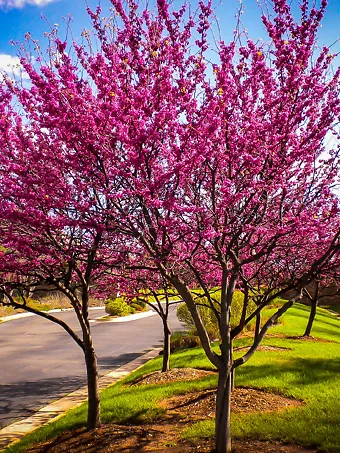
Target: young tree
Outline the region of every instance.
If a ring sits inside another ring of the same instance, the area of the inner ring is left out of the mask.
[[[102,183],[95,178],[93,168],[89,171],[83,161],[91,158],[86,154],[76,153],[75,148],[66,143],[51,129],[41,124],[43,118],[37,114],[29,98],[34,92],[34,85],[25,100],[25,89],[21,93],[22,106],[27,115],[25,121],[13,108],[11,95],[1,89],[1,111],[0,139],[1,143],[0,184],[1,189],[0,206],[1,253],[0,274],[0,293],[2,297],[0,304],[27,310],[60,325],[73,339],[83,351],[86,365],[88,392],[88,429],[100,426],[100,415],[97,360],[92,338],[88,311],[90,294],[97,279],[101,278],[104,271],[103,263],[121,263],[122,256],[119,249],[115,249],[114,225],[111,221],[110,240],[108,244],[109,231],[106,227],[105,211],[102,207]],[[62,292],[68,299],[74,311],[81,329],[81,336],[66,323],[52,314],[40,312],[27,303],[27,294],[31,288],[42,284]],[[12,92],[17,89],[7,80]]]
[[[151,291],[152,296],[153,295],[155,302],[152,307],[160,317],[162,321],[163,327],[163,353],[162,372],[166,372],[170,370],[171,338],[171,332],[169,323],[168,319],[170,306],[177,302],[172,301],[171,291],[169,289],[169,285],[164,282],[162,287],[155,291]]]
[[[159,278],[159,273],[156,267],[153,270],[153,277],[148,274],[143,276],[139,273],[138,277],[139,285],[141,285],[141,293],[137,295],[137,298],[145,302],[151,309],[155,311],[162,321],[163,331],[163,352],[162,354],[163,358],[161,371],[166,372],[170,370],[171,338],[171,331],[169,321],[169,311],[171,306],[178,303],[178,298],[177,291],[174,290],[167,281]]]
[[[312,328],[315,318],[318,304],[321,296],[320,295],[320,280],[316,278],[317,279],[314,279],[312,283],[314,283],[315,287],[314,288],[314,293],[311,293],[309,289],[305,287],[303,290],[303,294],[309,301],[311,305],[311,308],[309,317],[305,332],[304,332],[303,336],[307,337],[310,336]]]
[[[130,252],[126,255],[122,266],[120,262],[114,269],[115,274],[114,279],[119,284],[120,292],[133,302],[135,300],[142,302],[148,306],[157,313],[161,320],[163,328],[163,352],[162,373],[170,370],[170,345],[171,331],[169,321],[169,312],[172,306],[178,303],[179,299],[177,292],[161,275],[153,262],[146,259],[145,254],[136,243],[130,245]],[[106,275],[101,286],[104,293],[108,288],[108,281]],[[111,270],[108,270],[110,276]]]
[[[335,298],[339,301],[339,296],[338,279],[335,271],[329,273],[325,268],[321,275],[317,275],[312,282],[308,286],[303,289],[303,295],[308,301],[310,305],[310,312],[308,320],[305,331],[303,335],[305,337],[310,337],[317,311],[317,308],[321,300],[325,301],[327,304],[327,299],[330,300]]]
[[[337,245],[338,232],[329,227],[338,210],[337,199],[332,195],[331,185],[336,182],[338,161],[336,149],[325,155],[324,141],[339,115],[339,70],[333,76],[328,72],[332,58],[325,47],[312,62],[317,29],[325,7],[308,9],[308,3],[303,1],[301,20],[296,23],[286,2],[277,0],[274,4],[275,16],[273,20],[264,15],[263,20],[271,42],[268,46],[248,40],[238,47],[236,39],[228,45],[221,41],[219,49],[220,64],[212,65],[215,81],[209,81],[206,73],[210,6],[200,5],[198,29],[189,21],[181,28],[177,21],[184,15],[171,16],[168,5],[158,1],[158,14],[151,23],[147,14],[146,30],[152,25],[152,38],[141,26],[142,19],[136,19],[135,5],[131,7],[130,15],[126,15],[117,1],[115,6],[124,23],[118,48],[124,50],[128,66],[129,82],[125,87],[128,99],[138,98],[124,114],[124,124],[128,125],[126,136],[118,138],[122,162],[130,155],[131,172],[124,172],[127,190],[114,200],[126,233],[136,238],[156,264],[162,276],[174,286],[187,305],[195,322],[204,350],[219,372],[216,413],[216,452],[230,452],[230,399],[233,370],[251,357],[268,329],[301,295],[302,289],[319,270]],[[253,318],[259,319],[261,311],[270,301],[289,289],[294,289],[296,295],[279,309],[262,328],[258,323],[252,348],[241,359],[233,360],[232,341]],[[191,289],[193,285],[201,287],[219,321],[221,338],[220,353],[213,351],[198,312]],[[277,275],[277,261],[289,243],[291,253],[301,253],[301,237],[308,252],[314,244],[310,238],[316,235],[327,239],[302,271]],[[245,294],[244,313],[238,326],[231,331],[230,314],[234,291],[237,285]],[[214,284],[221,287],[220,308],[214,307],[209,290]],[[257,287],[257,309],[249,316],[245,316],[248,302]],[[196,54],[190,47],[191,33],[198,35]],[[159,119],[164,117],[165,107],[170,121],[159,124]],[[168,43],[175,43],[170,56],[167,50]],[[122,85],[114,90],[118,102]],[[264,292],[260,288],[269,281],[270,285]],[[138,41],[131,40],[132,30]]]

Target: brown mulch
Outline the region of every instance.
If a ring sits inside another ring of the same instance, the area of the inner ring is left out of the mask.
[[[268,345],[263,345],[265,346],[259,346],[257,349],[257,351],[273,351],[282,352],[291,350],[291,348],[283,347],[272,346]],[[238,351],[248,349],[250,349],[250,346],[244,346],[235,348],[234,347],[234,351]]]
[[[266,338],[275,338],[293,340],[312,341],[320,342],[325,343],[333,343],[333,341],[325,339],[315,337],[311,336],[304,336],[300,335],[292,336],[288,336],[281,334],[268,334],[267,333]],[[261,347],[257,348],[260,350]]]
[[[334,343],[332,342],[334,341],[321,338],[317,338],[312,336],[287,336],[286,339],[294,340],[309,341],[325,343]]]
[[[307,449],[294,445],[286,445],[276,442],[267,442],[250,440],[248,441],[237,441],[233,443],[233,453],[316,453],[316,450]]]
[[[214,415],[215,396],[216,390],[206,390],[172,397],[162,401],[160,405],[167,409],[167,413],[153,423],[138,425],[130,425],[108,424],[89,432],[82,428],[71,432],[66,432],[54,439],[29,448],[25,453],[111,453],[115,452],[128,453],[210,453],[213,449],[213,440],[200,440],[193,445],[190,441],[181,439],[180,434],[193,421],[203,420]],[[301,402],[260,390],[255,389],[235,388],[232,397],[232,411],[245,412],[283,410],[301,404]],[[316,453],[315,450],[308,450],[292,445],[252,440],[233,441],[233,453]],[[177,380],[191,380],[213,374],[215,372],[187,368],[183,369],[174,369],[166,373],[152,373],[133,383],[133,385],[152,384],[160,384]]]
[[[209,453],[213,451],[213,440],[198,441],[195,445],[179,438],[179,433],[186,426],[178,424],[165,424],[147,424],[140,426],[131,426],[112,424],[103,426],[95,430],[88,432],[84,429],[64,433],[53,440],[45,442],[27,450],[26,453],[111,453],[115,452],[126,453]],[[286,445],[275,442],[270,442],[251,440],[233,441],[233,453],[318,453],[314,450],[304,449],[294,445]]]
[[[188,381],[202,378],[207,376],[216,374],[216,372],[197,369],[191,368],[174,368],[166,372],[157,371],[149,374],[138,379],[131,384],[134,385],[159,384],[180,381]]]
[[[299,401],[261,390],[249,388],[235,388],[232,393],[231,402],[231,408],[232,412],[245,412],[247,413],[259,411],[264,412],[283,410],[303,404]],[[165,406],[169,411],[169,413],[177,413],[183,417],[185,415],[196,418],[214,417],[214,413],[216,400],[216,389],[208,390],[176,396],[163,401],[161,406]]]

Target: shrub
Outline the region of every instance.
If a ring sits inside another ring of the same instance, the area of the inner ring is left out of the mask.
[[[195,326],[193,319],[185,303],[182,303],[178,305],[176,314],[179,321],[183,323],[189,330],[194,330]]]
[[[128,304],[123,297],[120,297],[113,300],[107,300],[105,308],[106,313],[107,313],[112,316],[127,316],[127,315],[135,313],[136,311],[133,307]]]
[[[157,297],[158,295],[158,300],[162,301],[166,301],[166,293],[167,295],[169,299],[180,298],[177,291],[173,288],[167,288],[166,291],[164,289],[160,289],[156,291]],[[147,297],[149,302],[156,302],[157,298],[150,292],[144,292],[144,293]]]
[[[146,302],[143,299],[139,298],[134,298],[131,303],[130,306],[134,308],[137,311],[145,311],[147,306]]]
[[[218,321],[213,311],[210,306],[206,297],[201,297],[196,300],[201,318],[210,339],[213,340],[219,338],[219,330]],[[239,324],[243,309],[244,297],[243,293],[240,291],[235,291],[233,298],[231,309],[231,327],[233,328]],[[191,333],[197,334],[194,322],[188,309],[185,303],[183,303],[178,306],[177,312],[177,316],[180,321],[185,324]],[[221,291],[214,291],[213,298],[215,299],[214,304],[215,308],[219,311],[219,304],[221,295]],[[253,312],[256,306],[254,302],[250,299],[247,309],[247,313],[248,315]]]
[[[170,342],[170,348],[171,352],[175,352],[174,351],[183,349],[196,347],[200,345],[200,341],[198,336],[193,334],[180,332],[175,332],[175,333],[171,335]]]
[[[280,298],[276,298],[266,307],[269,308],[280,308],[283,304],[287,302],[287,300]]]
[[[142,307],[138,304],[134,302],[131,302],[129,305],[129,306],[135,313],[138,312],[144,311]]]

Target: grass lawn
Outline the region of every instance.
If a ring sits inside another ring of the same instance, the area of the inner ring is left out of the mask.
[[[296,305],[285,314],[280,324],[272,328],[262,344],[290,349],[258,351],[250,361],[237,370],[236,379],[236,386],[260,388],[301,400],[304,404],[286,411],[243,414],[232,414],[232,433],[234,438],[278,440],[315,448],[325,452],[340,452],[340,413],[339,409],[340,393],[340,320],[323,309],[319,309],[313,331],[314,340],[307,340],[295,337],[303,334],[308,317],[308,307]],[[158,405],[159,401],[173,395],[216,387],[216,375],[211,375],[195,381],[177,382],[160,385],[129,386],[128,384],[138,377],[159,369],[161,365],[161,358],[156,358],[119,383],[102,392],[102,423],[116,422],[129,424],[149,422],[166,411]],[[53,437],[60,432],[84,425],[86,417],[86,404],[71,411],[57,421],[32,433],[15,446],[5,449],[6,453],[14,453],[22,451],[30,444]],[[171,367],[190,367],[214,369],[199,347],[174,353],[171,360]],[[195,443],[198,437],[213,437],[214,423],[212,419],[186,426],[182,433],[183,438],[192,439]],[[252,339],[244,337],[236,342],[235,346],[248,345]]]
[[[340,314],[340,305],[321,305],[323,308],[328,309],[334,312],[336,312]]]

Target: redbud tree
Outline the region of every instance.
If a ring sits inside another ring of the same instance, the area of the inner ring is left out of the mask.
[[[123,286],[125,293],[131,296],[132,301],[136,298],[150,307],[161,319],[163,331],[162,372],[169,371],[170,367],[171,341],[170,343],[171,334],[171,330],[169,322],[169,314],[172,307],[178,304],[178,296],[177,292],[169,282],[159,272],[154,263],[146,258],[144,253],[137,253],[138,248],[138,244],[134,244],[134,253],[125,258],[123,267],[119,262],[115,270],[116,273],[115,278],[121,285],[123,281]],[[105,277],[102,285],[107,286],[107,280]]]
[[[337,139],[335,127],[339,114],[339,71],[330,72],[333,56],[327,48],[316,49],[316,34],[326,6],[310,7],[307,0],[301,2],[301,19],[295,20],[285,0],[274,0],[272,14],[263,14],[262,19],[269,41],[254,42],[238,28],[231,43],[212,38],[214,22],[211,4],[200,2],[196,11],[185,7],[173,12],[166,1],[159,0],[155,11],[139,10],[137,3],[112,0],[114,13],[106,20],[101,19],[101,10],[90,11],[96,40],[84,31],[84,43],[69,45],[52,32],[48,62],[40,53],[34,62],[23,55],[21,62],[30,78],[31,86],[26,89],[7,81],[5,92],[11,93],[24,108],[30,124],[50,140],[49,152],[66,153],[77,161],[71,180],[80,180],[85,188],[96,185],[96,192],[88,189],[86,197],[91,199],[84,211],[90,216],[104,216],[102,227],[114,244],[116,224],[128,257],[143,249],[140,266],[154,266],[159,274],[159,281],[165,281],[177,289],[192,315],[205,353],[219,373],[216,409],[216,452],[231,452],[230,419],[230,397],[234,369],[251,357],[268,329],[300,296],[302,289],[332,255],[337,245],[338,202],[331,188],[337,183],[338,149],[325,149],[326,140],[332,132]],[[219,352],[213,351],[195,302],[198,289],[204,294],[219,323],[221,341]],[[233,339],[255,318],[257,322],[252,348],[246,356],[233,360]],[[261,327],[260,312],[270,301],[287,290],[294,290],[293,299],[285,304]],[[244,308],[238,326],[231,329],[230,312],[236,287],[244,292]],[[210,289],[217,286],[221,288],[221,298],[214,302]],[[246,309],[251,299],[255,300],[256,308],[250,315]],[[314,248],[316,237],[320,247]]]
[[[185,22],[183,10],[173,16],[164,2],[158,2],[158,13],[151,22],[149,12],[143,12],[136,20],[136,4],[127,15],[119,2],[115,3],[116,10],[123,23],[115,42],[119,63],[114,66],[119,75],[124,64],[129,79],[117,77],[111,92],[115,103],[130,102],[129,108],[121,109],[122,124],[116,148],[117,156],[125,166],[119,174],[127,188],[117,194],[114,202],[125,232],[141,244],[157,266],[161,275],[175,287],[187,305],[195,322],[205,352],[219,372],[216,412],[216,452],[230,451],[230,398],[233,370],[251,357],[268,329],[292,304],[293,300],[286,303],[261,327],[259,320],[261,310],[272,300],[289,289],[295,291],[294,299],[300,298],[303,287],[332,255],[337,244],[337,200],[330,189],[337,181],[338,160],[337,149],[325,151],[324,144],[339,116],[339,94],[338,71],[333,75],[328,71],[333,57],[325,47],[314,57],[316,33],[325,7],[308,9],[307,1],[301,5],[301,20],[295,21],[286,2],[278,1],[274,3],[274,19],[262,16],[269,36],[269,44],[255,43],[249,39],[239,45],[236,39],[228,44],[218,43],[219,62],[209,66],[209,48],[208,35],[212,12],[209,5],[200,4],[198,27],[192,17]],[[195,303],[197,286],[202,289],[219,322],[221,338],[220,352],[216,353],[212,348]],[[256,317],[257,323],[253,345],[244,357],[233,360],[232,340]],[[106,61],[96,56],[96,71],[102,77],[114,64],[112,43],[98,20],[95,27],[107,50]],[[238,286],[244,293],[244,309],[238,326],[231,330],[230,315],[234,291]],[[217,309],[210,293],[211,286],[221,286],[221,298]],[[251,315],[247,315],[247,304],[252,297],[258,306]]]
[[[68,145],[58,132],[39,122],[43,119],[30,101],[35,94],[33,81],[31,89],[23,90],[14,85],[12,81],[6,80],[8,92],[4,85],[1,90],[1,117],[0,131],[1,151],[0,178],[1,195],[0,202],[1,259],[0,268],[0,284],[1,304],[26,310],[58,324],[68,333],[83,351],[85,360],[88,389],[88,428],[92,429],[100,425],[100,415],[97,360],[92,338],[88,312],[90,295],[96,296],[93,290],[96,281],[101,280],[104,271],[103,262],[110,265],[122,262],[121,241],[115,242],[114,223],[110,219],[110,228],[106,227],[108,219],[102,206],[103,181],[96,177],[94,167],[89,175],[85,162],[92,160],[98,165],[97,158],[86,153],[76,152],[76,148]],[[31,289],[42,285],[49,290],[57,290],[65,295],[74,311],[80,328],[80,333],[53,314],[39,311],[30,305],[27,296]],[[12,107],[16,94],[22,108],[20,114]]]
[[[189,308],[206,354],[219,371],[216,413],[216,452],[230,451],[230,398],[233,370],[251,357],[268,329],[301,295],[302,288],[332,255],[337,244],[337,200],[330,189],[337,181],[338,149],[325,150],[325,141],[337,121],[339,112],[339,71],[332,75],[329,70],[333,57],[325,47],[314,56],[316,33],[326,5],[309,9],[307,1],[301,5],[301,20],[295,21],[286,2],[278,1],[274,3],[274,18],[263,16],[270,43],[256,43],[247,38],[244,42],[218,43],[219,62],[209,66],[209,48],[208,35],[212,12],[209,5],[200,4],[198,27],[192,18],[185,22],[183,11],[172,16],[167,4],[158,1],[158,12],[151,22],[149,12],[143,12],[136,20],[136,5],[130,5],[129,14],[115,1],[116,10],[123,23],[115,42],[120,62],[114,66],[120,75],[121,64],[126,65],[127,80],[118,76],[111,92],[115,103],[130,102],[130,107],[119,112],[122,120],[116,151],[125,167],[119,174],[127,188],[116,195],[114,204],[126,233],[140,243],[157,266],[161,275],[175,287]],[[263,327],[258,321],[252,348],[244,357],[233,360],[232,342],[246,324],[259,317],[262,309],[273,299],[289,289],[297,294],[279,309]],[[220,353],[213,350],[196,306],[193,287],[202,289],[219,322],[221,338]],[[102,77],[114,64],[112,44],[98,20],[95,27],[107,50],[106,62],[96,56],[96,71]],[[232,330],[230,324],[230,312],[236,287],[244,292],[244,308],[239,325]],[[210,294],[211,286],[221,286],[221,298],[217,309]],[[246,310],[250,298],[255,299],[258,308],[249,316]]]

